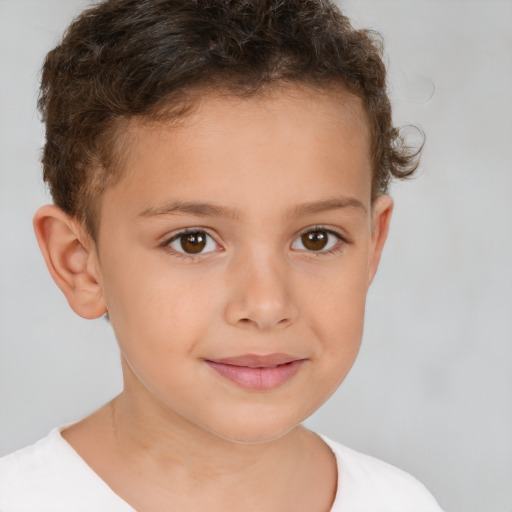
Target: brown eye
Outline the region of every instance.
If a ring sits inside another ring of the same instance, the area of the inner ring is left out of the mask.
[[[304,233],[296,240],[292,246],[295,249],[306,249],[307,251],[318,252],[327,252],[334,247],[341,241],[343,241],[342,237],[333,231],[325,229],[314,229]]]
[[[302,242],[305,247],[310,250],[314,251],[318,251],[323,249],[327,245],[328,239],[328,234],[324,231],[314,231],[303,234],[301,237]]]
[[[198,254],[204,252],[211,252],[203,250],[208,249],[215,250],[216,245],[212,238],[206,232],[198,230],[196,231],[184,232],[175,236],[168,245],[177,252],[188,254]]]

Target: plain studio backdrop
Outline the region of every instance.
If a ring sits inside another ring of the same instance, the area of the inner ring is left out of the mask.
[[[433,492],[446,512],[512,512],[512,85],[512,5],[511,1],[352,0],[339,3],[358,27],[372,27],[383,34],[396,124],[415,123],[428,134],[419,178],[394,185],[391,192],[397,202],[391,232],[380,269],[368,299],[366,330],[359,359],[341,388],[306,424],[310,427],[359,450],[384,459],[414,474]],[[0,456],[35,441],[55,426],[81,418],[120,392],[122,384],[118,348],[106,320],[87,321],[75,316],[48,274],[32,233],[31,219],[38,206],[50,201],[42,181],[39,159],[44,134],[35,109],[39,70],[46,52],[52,48],[69,22],[89,2],[74,0],[0,0]]]

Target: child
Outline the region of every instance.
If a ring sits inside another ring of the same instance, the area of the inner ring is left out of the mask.
[[[390,177],[405,177],[414,171],[418,159],[405,148],[392,124],[383,64],[370,32],[354,30],[336,7],[326,0],[107,0],[84,12],[69,28],[61,44],[48,54],[43,69],[40,106],[48,133],[42,165],[56,205],[43,206],[34,217],[35,232],[49,271],[76,314],[90,319],[108,315],[120,347],[125,388],[120,395],[84,420],[53,430],[44,440],[0,460],[0,511],[92,512],[157,511],[431,512],[440,510],[434,498],[413,477],[385,463],[353,451],[300,425],[335,391],[353,365],[361,341],[366,293],[377,269],[393,209],[387,190]]]

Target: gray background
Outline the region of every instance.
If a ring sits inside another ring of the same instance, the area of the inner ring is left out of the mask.
[[[389,242],[376,280],[368,298],[367,326],[360,358],[337,394],[306,423],[311,427],[354,448],[386,460],[414,474],[430,488],[447,512],[512,512],[512,250],[512,95],[512,5],[511,1],[355,0],[340,2],[357,26],[368,26],[383,32],[390,71],[390,87],[397,124],[415,123],[428,133],[420,178],[393,186],[396,209]],[[74,0],[0,0],[0,455],[37,440],[55,426],[84,416],[118,393],[122,386],[116,343],[106,321],[85,321],[74,315],[47,273],[32,232],[31,217],[38,206],[50,201],[40,178],[39,152],[44,136],[35,111],[38,71],[44,55],[57,41],[63,29],[87,2]]]

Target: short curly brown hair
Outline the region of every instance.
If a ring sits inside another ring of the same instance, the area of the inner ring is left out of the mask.
[[[325,88],[338,84],[361,98],[366,111],[372,139],[373,173],[372,194],[374,198],[387,191],[390,179],[407,177],[417,168],[419,151],[407,147],[392,122],[391,108],[386,89],[386,70],[382,60],[381,36],[369,30],[356,30],[331,0],[106,0],[85,11],[71,23],[59,45],[47,54],[43,67],[40,94],[38,105],[46,126],[46,142],[43,153],[44,179],[49,185],[55,204],[82,222],[93,237],[97,236],[99,196],[116,175],[116,143],[124,122],[136,116],[152,120],[184,116],[192,101],[191,91],[221,89],[240,96],[251,95],[270,85],[296,83]]]

